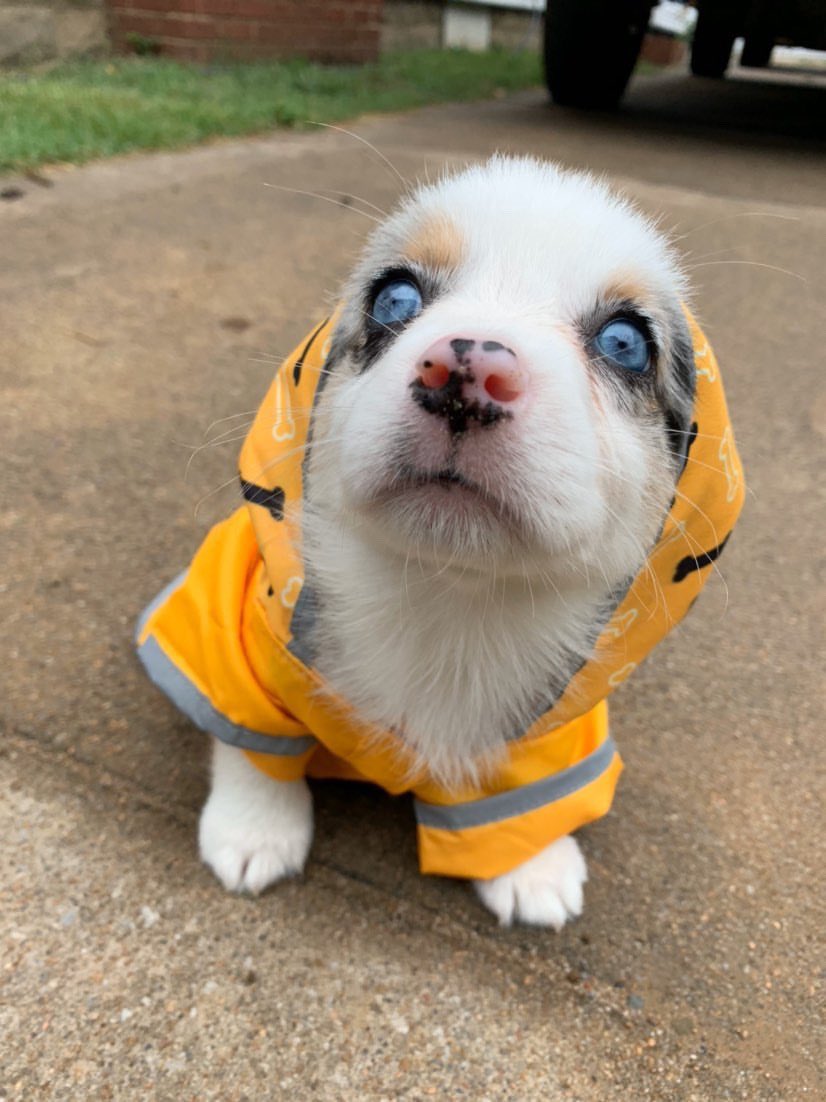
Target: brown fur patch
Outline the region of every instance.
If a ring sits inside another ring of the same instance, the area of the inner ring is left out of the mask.
[[[645,306],[651,298],[651,291],[649,287],[632,277],[617,276],[601,290],[601,296],[605,302],[628,302]]]
[[[449,217],[443,214],[430,215],[419,227],[414,236],[408,243],[404,251],[407,259],[431,269],[454,270],[459,267],[464,255],[464,241],[459,230]]]

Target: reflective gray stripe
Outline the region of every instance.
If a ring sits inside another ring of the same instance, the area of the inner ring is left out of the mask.
[[[415,800],[414,805],[417,822],[421,826],[447,830],[457,830],[484,825],[508,819],[539,809],[565,797],[593,782],[607,770],[613,760],[616,750],[613,739],[609,737],[596,750],[576,764],[551,776],[510,791],[466,803],[449,806],[436,805]]]
[[[186,577],[186,571],[183,571],[166,586],[152,601],[143,611],[138,620],[135,636],[136,642],[140,638],[149,620],[154,613],[161,605],[165,603],[169,596],[182,585]]]
[[[315,650],[313,644],[313,634],[317,613],[317,602],[315,594],[309,583],[305,579],[291,617],[290,626],[291,638],[287,644],[287,649],[304,665],[308,667],[314,665],[315,657]]]
[[[298,756],[313,748],[318,741],[310,736],[296,736],[270,735],[235,724],[216,710],[206,696],[197,689],[173,663],[153,637],[149,636],[138,650],[138,655],[150,678],[177,706],[195,725],[227,744],[248,750],[282,756]]]

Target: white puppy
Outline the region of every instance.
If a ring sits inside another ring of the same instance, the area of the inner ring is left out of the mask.
[[[300,526],[305,595],[313,593],[306,633],[312,664],[331,699],[344,700],[378,740],[388,731],[405,752],[399,768],[421,800],[423,829],[444,830],[455,799],[459,823],[474,831],[512,815],[502,802],[513,794],[496,770],[517,768],[529,731],[547,738],[561,723],[541,723],[592,659],[595,642],[635,578],[646,571],[671,506],[691,441],[695,388],[694,350],[681,302],[685,287],[673,254],[649,221],[595,180],[530,160],[499,158],[419,190],[373,234],[343,293],[312,415],[311,443],[304,461]],[[312,802],[304,779],[280,780],[261,772],[251,755],[217,730],[212,791],[200,820],[200,854],[229,889],[257,891],[304,866],[312,836]],[[521,851],[528,859],[475,880],[480,897],[504,924],[516,919],[558,928],[580,912],[587,866],[569,828]],[[243,483],[250,506],[272,505],[275,490]],[[531,778],[513,820],[538,814]]]

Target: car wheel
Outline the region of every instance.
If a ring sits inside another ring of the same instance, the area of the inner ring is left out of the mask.
[[[691,70],[694,75],[713,78],[722,78],[728,65],[736,34],[736,24],[708,7],[700,7],[694,32],[691,55]]]
[[[774,44],[773,38],[762,38],[754,36],[746,36],[740,58],[740,64],[745,67],[764,68],[769,66]]]
[[[544,57],[547,88],[557,104],[585,108],[609,108],[616,105],[624,92],[638,57],[651,6],[646,0],[548,0],[545,22]]]

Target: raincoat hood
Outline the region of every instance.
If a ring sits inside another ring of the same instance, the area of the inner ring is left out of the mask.
[[[602,630],[590,660],[580,668],[540,722],[567,722],[608,696],[685,615],[709,576],[708,568],[721,553],[743,503],[744,485],[718,366],[713,353],[695,321],[689,317],[696,365],[696,395],[687,456],[672,505],[655,545]],[[313,406],[325,379],[324,369],[333,323],[329,320],[314,331],[297,355],[288,359],[277,374],[242,449],[240,463],[242,489],[269,576],[280,581],[294,600],[274,602],[270,615],[273,629],[298,656],[312,665],[312,646],[307,629],[312,625],[313,596],[303,585],[300,534],[293,519],[303,496],[306,462],[305,445],[311,446]]]
[[[608,812],[622,764],[608,731],[606,699],[689,610],[728,539],[743,503],[744,484],[717,362],[701,330],[689,314],[696,368],[696,392],[688,453],[670,512],[646,561],[601,627],[591,655],[526,732],[515,732],[499,767],[475,787],[446,791],[424,773],[411,778],[409,753],[396,732],[375,733],[346,702],[332,698],[314,667],[312,630],[316,604],[302,563],[300,521],[308,447],[312,446],[313,408],[327,376],[324,369],[335,319],[321,323],[278,369],[240,454],[240,477],[244,506],[210,533],[191,564],[146,610],[138,627],[138,652],[151,678],[202,728],[245,751],[255,765],[280,781],[310,775],[374,781],[391,793],[414,792],[421,867],[426,872],[486,878],[516,867],[562,835]]]

